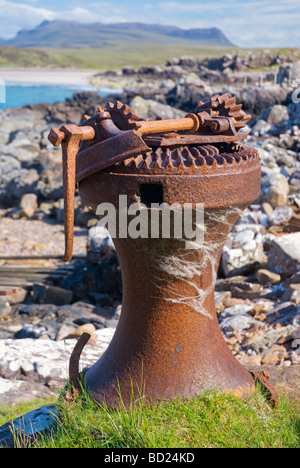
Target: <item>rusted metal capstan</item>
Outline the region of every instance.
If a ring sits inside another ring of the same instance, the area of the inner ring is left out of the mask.
[[[111,407],[118,405],[120,392],[124,403],[128,406],[133,393],[135,397],[144,396],[152,401],[167,399],[177,396],[192,397],[212,388],[242,396],[254,393],[254,379],[236,360],[225,343],[218,324],[214,301],[215,284],[218,266],[224,244],[231,229],[244,209],[259,196],[261,172],[257,150],[236,143],[248,136],[240,130],[251,117],[242,111],[242,107],[226,94],[213,96],[207,103],[200,102],[194,112],[182,119],[150,121],[139,119],[133,110],[119,102],[109,103],[106,109],[99,109],[93,117],[88,118],[78,127],[73,125],[51,130],[49,140],[56,146],[62,144],[64,184],[66,245],[65,260],[71,260],[73,248],[74,202],[76,182],[82,199],[96,210],[100,203],[111,203],[120,213],[120,195],[126,195],[126,209],[135,203],[153,214],[158,205],[189,204],[195,217],[197,203],[204,206],[203,242],[195,242],[187,250],[185,241],[174,236],[166,238],[159,229],[159,234],[148,238],[124,236],[124,226],[119,225],[114,241],[122,271],[123,287],[122,313],[114,336],[106,352],[85,374],[86,387],[97,401],[105,401]],[[76,352],[76,362],[71,373],[74,382],[74,369],[78,367],[78,356]],[[133,218],[128,215],[126,224]]]

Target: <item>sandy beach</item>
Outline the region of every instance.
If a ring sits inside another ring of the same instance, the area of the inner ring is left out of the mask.
[[[54,85],[60,85],[83,86],[88,84],[91,77],[97,73],[97,70],[64,69],[39,69],[35,68],[31,69],[27,68],[0,68],[0,79],[7,83],[20,83]]]

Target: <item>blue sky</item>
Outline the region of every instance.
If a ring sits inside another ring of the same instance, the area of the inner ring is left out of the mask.
[[[91,3],[74,0],[69,0],[65,2],[57,0],[0,0],[0,37],[11,38],[21,29],[32,29],[44,20],[66,19],[84,22],[101,22],[106,23],[128,21],[134,21],[175,25],[184,28],[220,27],[232,42],[242,47],[300,47],[300,0],[173,0],[140,0],[126,1],[122,0],[102,1],[91,0]]]

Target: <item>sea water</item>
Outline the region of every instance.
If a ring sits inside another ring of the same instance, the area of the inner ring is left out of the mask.
[[[53,85],[20,84],[18,83],[5,83],[5,90],[2,89],[0,103],[0,110],[15,107],[22,107],[31,104],[47,103],[52,104],[56,102],[60,102],[65,101],[66,98],[70,98],[77,92],[89,91],[96,92],[103,97],[121,91],[120,90],[105,88],[97,88],[90,86],[75,86]]]

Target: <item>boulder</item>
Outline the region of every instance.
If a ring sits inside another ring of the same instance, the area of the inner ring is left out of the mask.
[[[221,263],[223,271],[226,277],[245,273],[250,271],[264,260],[263,241],[261,233],[256,233],[249,229],[244,229],[237,233],[231,233],[223,249]]]
[[[278,104],[285,104],[288,98],[289,90],[279,85],[272,85],[274,86],[263,87],[253,86],[249,86],[241,90],[236,92],[237,99],[239,103],[243,104],[243,108],[248,114],[248,112],[253,116],[258,116],[266,109]]]
[[[12,339],[0,340],[0,378],[21,381],[28,380],[38,382],[46,385],[50,379],[61,383],[61,387],[65,384],[68,378],[68,366],[65,364],[69,362],[70,356],[76,344],[77,339],[69,339],[61,341],[28,338],[24,339]],[[87,345],[84,349],[81,356],[81,365],[85,367],[96,362],[108,346],[115,331],[115,328],[107,328],[95,331],[96,346]],[[1,405],[5,395],[0,393],[0,405]]]
[[[281,276],[266,269],[259,269],[256,273],[256,278],[259,283],[264,285],[273,284],[279,284],[281,280]]]
[[[273,208],[280,206],[284,206],[287,204],[290,187],[287,179],[282,173],[273,171],[275,172],[268,173],[268,175],[262,179],[262,192],[261,199],[262,197],[262,202],[266,202],[270,204]]]
[[[271,330],[265,333],[262,337],[255,341],[251,344],[251,348],[256,352],[258,353],[263,352],[267,349],[276,344],[278,340],[284,336],[290,334],[295,331],[295,326],[294,328],[291,324],[289,326],[275,330]]]
[[[287,107],[283,105],[278,104],[271,107],[265,110],[261,113],[259,118],[266,121],[268,124],[272,125],[276,125],[282,122],[282,121],[289,120],[289,115]]]
[[[269,246],[269,250],[267,252],[268,262],[268,266],[270,270],[276,273],[285,275],[290,276],[296,273],[300,270],[300,231],[295,233],[287,234],[277,237],[273,236]]]
[[[38,198],[36,194],[32,193],[29,193],[22,196],[20,203],[20,216],[24,216],[28,218],[32,217],[36,211],[38,207]]]
[[[249,304],[244,303],[242,304],[237,304],[230,307],[225,308],[225,309],[220,315],[220,317],[225,318],[231,317],[239,315],[246,315],[253,307],[253,306]]]
[[[130,107],[134,110],[139,117],[145,119],[149,118],[154,120],[159,117],[166,119],[172,119],[185,117],[186,113],[178,109],[160,103],[151,99],[145,99],[140,96],[136,96],[130,103]]]
[[[36,303],[41,304],[51,304],[59,306],[67,305],[71,303],[73,298],[73,292],[59,287],[42,283],[35,282],[33,289],[33,299]]]
[[[260,117],[259,118],[251,129],[251,135],[258,136],[262,136],[267,135],[271,128],[271,125]]]
[[[283,225],[289,222],[292,218],[294,214],[294,213],[293,209],[289,206],[285,205],[287,206],[284,206],[276,207],[273,212],[269,214],[267,218],[267,222],[269,226],[278,225]]]
[[[290,191],[291,193],[296,194],[299,196],[300,194],[300,169],[296,169],[289,178],[288,183],[289,183]]]
[[[30,442],[36,440],[43,433],[56,429],[59,417],[58,408],[54,405],[47,405],[34,410],[0,427],[0,446],[6,448],[26,448]]]
[[[258,327],[263,327],[262,323],[258,321],[247,315],[237,315],[227,318],[221,322],[220,327],[222,331],[225,335],[227,335],[235,331],[240,333],[246,330],[255,325]]]

